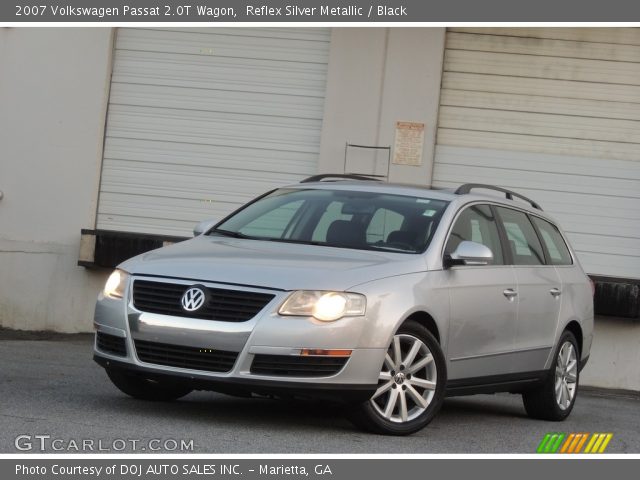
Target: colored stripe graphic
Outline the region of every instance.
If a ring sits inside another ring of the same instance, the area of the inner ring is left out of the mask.
[[[604,453],[613,436],[613,433],[571,433],[569,434],[557,432],[552,432],[546,434],[538,446],[536,451],[539,453],[551,454],[556,453],[568,454],[581,453],[585,443],[584,453]]]
[[[543,439],[540,443],[536,451],[538,452],[536,453],[544,453],[544,449],[552,434],[551,433],[547,433],[544,437]]]
[[[606,449],[613,436],[613,434],[611,433],[607,433],[605,438],[602,444],[598,453],[604,453],[604,452]]]
[[[560,451],[560,453],[567,453],[567,451],[572,443],[574,443],[578,441],[578,436],[579,438],[580,434],[571,433],[567,438]]]
[[[599,434],[594,433],[591,437],[585,449],[585,453],[591,453],[591,450],[599,436]]]
[[[567,441],[560,452],[561,453],[577,453],[588,437],[588,433],[573,433]]]
[[[559,433],[556,440],[551,449],[549,453],[556,453],[560,446],[561,446],[562,442],[566,435],[567,434],[561,433]]]
[[[581,433],[582,436],[579,442],[576,446],[574,451],[570,452],[573,453],[579,453],[583,447],[589,436],[589,433]]]
[[[566,435],[565,433],[547,433],[539,445],[537,449],[537,453],[556,453],[560,446],[561,446],[562,442]]]
[[[586,448],[584,453],[603,453],[606,449],[613,435],[614,434],[608,433],[594,433],[592,438]]]

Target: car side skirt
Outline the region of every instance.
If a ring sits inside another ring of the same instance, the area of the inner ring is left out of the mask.
[[[450,380],[447,382],[446,393],[447,397],[478,394],[487,394],[501,392],[506,392],[519,393],[539,386],[546,380],[549,370],[542,370],[536,371],[488,376]]]

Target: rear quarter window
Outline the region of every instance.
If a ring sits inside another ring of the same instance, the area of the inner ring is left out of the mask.
[[[549,222],[534,216],[532,219],[540,234],[549,255],[550,263],[554,265],[569,265],[573,264],[571,255],[567,245],[556,226]]]

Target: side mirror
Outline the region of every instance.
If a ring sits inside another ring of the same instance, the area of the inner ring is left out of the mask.
[[[193,232],[193,237],[198,236],[207,231],[211,229],[218,221],[217,219],[207,219],[209,220],[204,220],[200,222],[194,227]]]
[[[462,241],[451,255],[445,256],[444,261],[444,267],[448,268],[455,265],[462,265],[477,266],[488,265],[493,259],[493,253],[487,246],[473,241]]]

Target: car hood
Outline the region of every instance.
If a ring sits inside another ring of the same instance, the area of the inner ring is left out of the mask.
[[[345,290],[359,284],[386,277],[426,270],[425,258],[421,255],[372,251],[279,242],[253,240],[201,235],[195,238],[143,254],[128,260],[118,267],[132,274],[171,277],[288,290],[306,289],[327,290]]]

